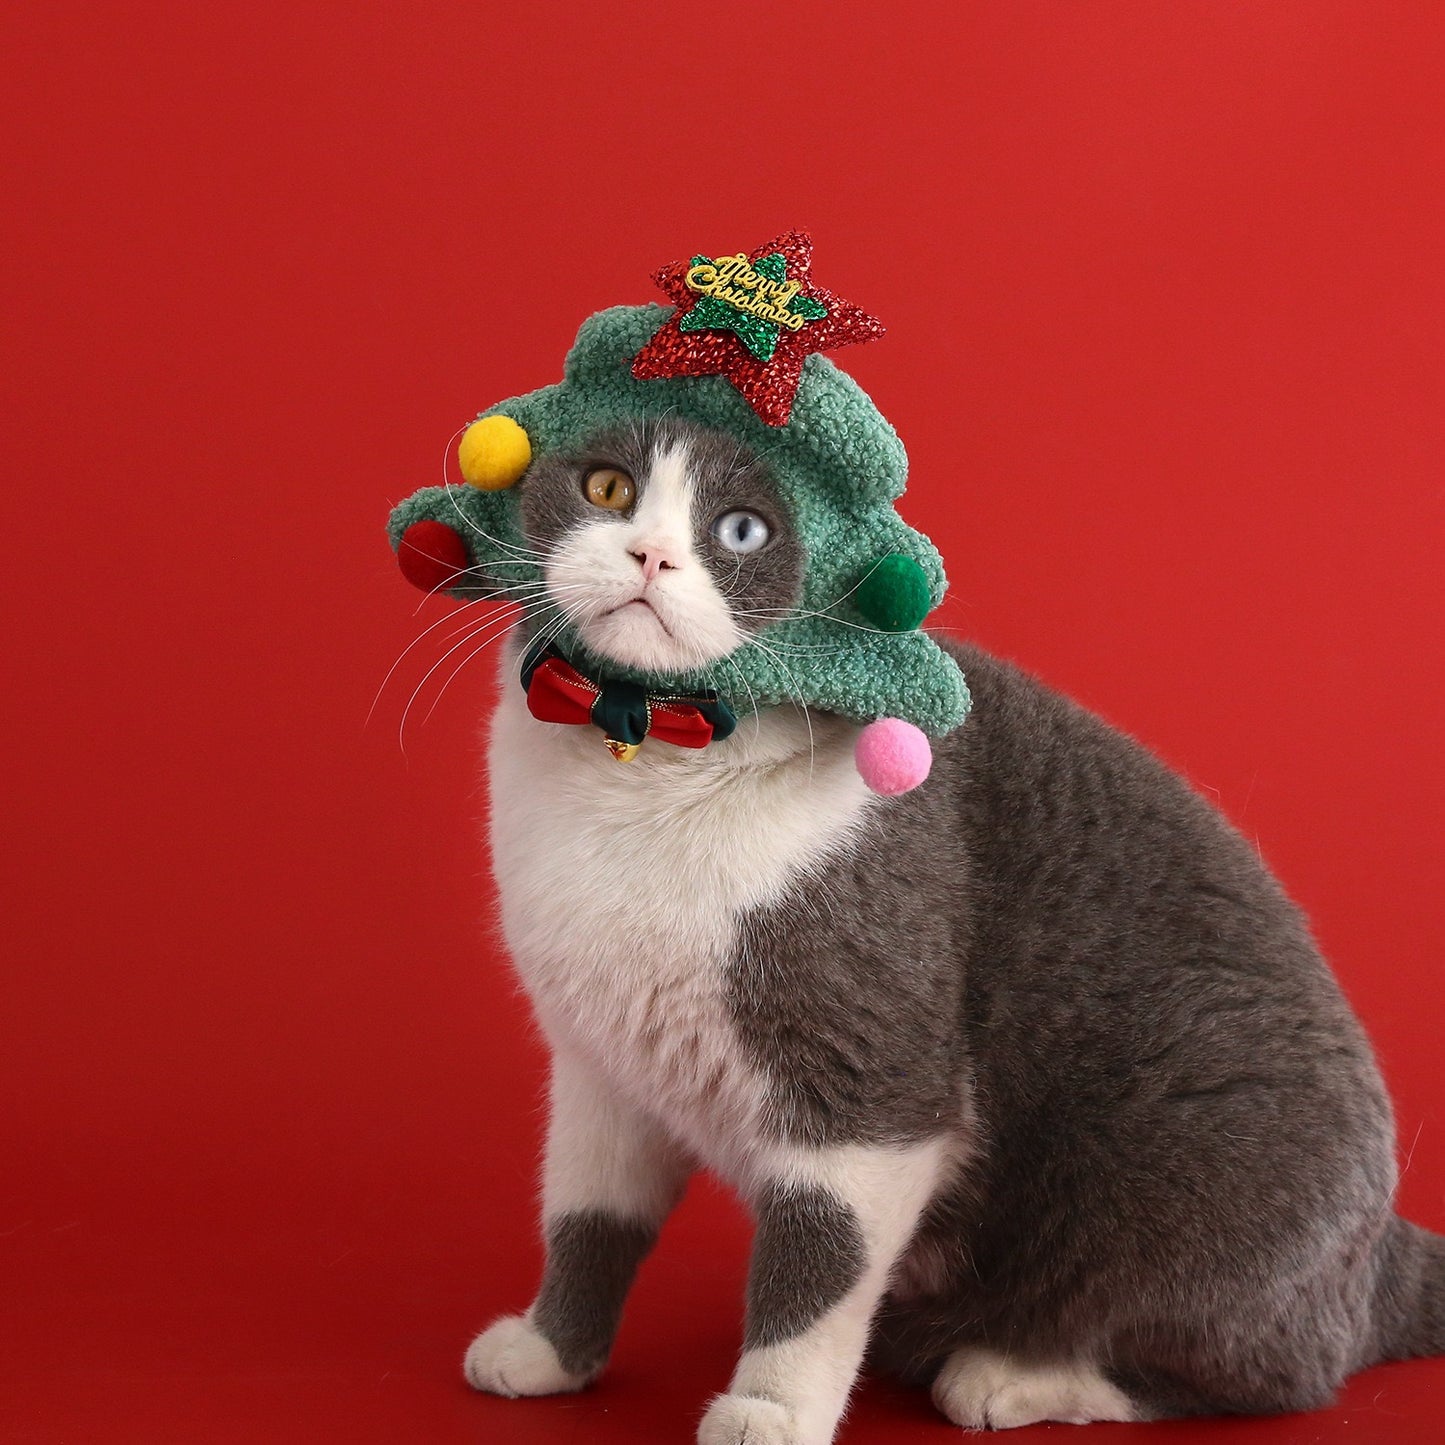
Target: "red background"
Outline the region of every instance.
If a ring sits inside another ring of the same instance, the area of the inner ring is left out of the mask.
[[[607,1383],[585,1398],[508,1404],[466,1392],[457,1361],[473,1329],[527,1300],[537,1267],[532,1200],[543,1062],[505,968],[488,943],[477,734],[491,688],[485,658],[458,677],[424,725],[439,672],[397,738],[405,702],[442,650],[433,636],[407,656],[366,716],[391,662],[435,616],[397,577],[380,530],[389,504],[440,475],[446,438],[484,404],[554,379],[578,321],[600,305],[650,299],[649,269],[694,251],[746,248],[795,223],[815,230],[818,280],[883,316],[889,338],[840,356],[904,434],[915,468],[904,512],[940,542],[954,585],[943,619],[1071,691],[1151,744],[1222,802],[1302,901],[1376,1041],[1399,1107],[1405,1212],[1445,1228],[1445,1138],[1437,1050],[1440,981],[1442,406],[1445,353],[1445,17],[1434,0],[734,7],[273,6],[37,5],[12,19],[5,111],[5,316],[15,416],[7,425],[4,975],[0,980],[0,1437],[15,1441],[680,1440],[729,1373],[738,1336],[746,1233],[732,1204],[699,1185],[644,1274]],[[1094,1429],[1092,1439],[1421,1440],[1442,1431],[1445,1366],[1421,1362],[1367,1373],[1331,1412],[1279,1422]],[[845,1440],[952,1439],[920,1397],[869,1385]]]

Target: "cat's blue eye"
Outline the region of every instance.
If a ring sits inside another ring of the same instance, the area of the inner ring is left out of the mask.
[[[747,554],[757,551],[769,540],[770,530],[766,521],[756,513],[748,510],[735,510],[718,517],[712,525],[712,535],[726,549],[739,554]]]

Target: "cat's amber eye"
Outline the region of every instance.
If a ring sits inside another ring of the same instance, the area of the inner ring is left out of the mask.
[[[590,471],[584,481],[584,492],[589,502],[598,507],[619,511],[628,509],[635,499],[636,489],[633,479],[625,473],[615,468],[599,467]]]

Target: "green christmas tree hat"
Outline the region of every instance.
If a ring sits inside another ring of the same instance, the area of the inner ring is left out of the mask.
[[[878,792],[903,792],[926,776],[930,754],[925,735],[942,736],[965,720],[970,696],[958,665],[919,626],[944,595],[945,578],[939,553],[893,507],[907,480],[903,444],[865,392],[818,351],[882,334],[878,321],[810,281],[811,241],[794,231],[750,253],[716,258],[697,256],[659,271],[655,278],[674,305],[617,306],[585,321],[565,362],[562,382],[494,405],[469,427],[458,452],[464,483],[421,489],[393,510],[388,532],[405,576],[417,585],[461,597],[499,596],[542,580],[520,529],[517,491],[535,457],[578,449],[590,434],[636,419],[680,416],[737,438],[766,460],[807,554],[798,606],[731,653],[727,672],[738,688],[720,698],[703,672],[661,676],[630,670],[589,653],[574,631],[557,633],[545,683],[559,694],[570,688],[585,705],[576,719],[534,699],[537,657],[528,658],[529,702],[537,716],[599,723],[617,757],[635,754],[661,699],[689,698],[708,714],[707,736],[722,741],[736,711],[795,702],[866,723],[859,745],[859,769]],[[641,733],[622,747],[612,733]],[[695,736],[669,739],[697,747]]]

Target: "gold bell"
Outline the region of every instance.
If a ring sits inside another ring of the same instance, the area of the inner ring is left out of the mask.
[[[640,750],[641,743],[628,743],[609,737],[604,742],[614,758],[620,762],[628,762],[635,758]]]

